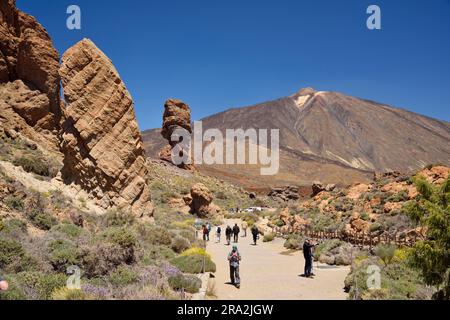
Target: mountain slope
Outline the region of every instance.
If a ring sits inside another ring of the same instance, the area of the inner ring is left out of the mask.
[[[249,166],[201,166],[199,170],[241,183],[247,187],[254,188],[284,184],[306,185],[318,179],[324,182],[345,184],[371,179],[371,172],[395,170],[407,172],[431,163],[450,164],[450,123],[433,119],[400,109],[334,92],[319,92],[307,87],[291,96],[249,107],[232,109],[203,119],[203,129],[218,128],[223,132],[227,129],[247,128],[266,129],[280,129],[281,170],[277,177],[259,177],[259,170],[254,170]],[[144,131],[144,143],[149,156],[156,156],[161,139],[157,130]]]

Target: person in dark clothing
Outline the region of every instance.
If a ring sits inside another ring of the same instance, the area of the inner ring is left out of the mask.
[[[259,231],[256,225],[253,225],[251,229],[251,231],[253,238],[254,245],[257,245],[257,240],[259,233]]]
[[[227,242],[227,245],[230,245],[231,240],[231,236],[233,232],[230,226],[227,226],[226,230],[225,231],[226,238]]]
[[[205,241],[209,241],[209,230],[206,225],[203,225],[203,240]]]
[[[238,243],[239,236],[240,230],[239,226],[236,224],[238,223],[236,223],[233,228],[234,242],[234,243]]]
[[[230,275],[231,283],[236,286],[239,290],[241,281],[239,271],[239,266],[241,259],[238,249],[236,245],[234,245],[232,250],[228,256],[228,259],[230,267]]]
[[[313,244],[308,238],[303,245],[303,253],[305,261],[305,263],[304,276],[309,278],[309,277],[313,276],[312,270],[313,262],[313,253],[312,251],[316,244]]]

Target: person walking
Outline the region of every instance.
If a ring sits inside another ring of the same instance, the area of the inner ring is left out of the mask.
[[[243,221],[241,225],[241,227],[243,231],[244,235],[243,233],[243,237],[247,237],[247,235],[248,223],[245,221]]]
[[[226,235],[227,245],[230,245],[231,241],[231,236],[233,232],[230,226],[227,226],[225,233]]]
[[[251,231],[253,238],[253,242],[255,246],[257,245],[257,241],[259,233],[259,231],[256,225],[254,224],[251,229]]]
[[[207,225],[203,225],[202,229],[203,233],[203,241],[209,241],[209,231],[207,227],[205,226]]]
[[[208,230],[207,235],[207,241],[210,241],[209,235],[210,235],[212,228],[211,224],[208,222],[207,222],[206,226],[207,228],[207,232]]]
[[[234,245],[232,249],[232,250],[228,256],[228,258],[230,269],[230,274],[231,284],[235,286],[239,289],[240,287],[241,281],[239,271],[239,269],[241,258],[240,254],[236,245]]]
[[[310,239],[306,239],[303,245],[303,253],[305,261],[304,276],[308,278],[314,276],[312,272],[313,262],[313,253],[312,251],[316,244],[313,244]]]
[[[238,223],[236,223],[233,228],[234,242],[234,243],[238,243],[240,230],[239,226],[236,224]]]
[[[221,241],[221,233],[222,231],[220,226],[219,225],[216,229],[217,244],[218,243],[222,242]]]

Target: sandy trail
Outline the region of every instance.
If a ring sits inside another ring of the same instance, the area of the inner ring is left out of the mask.
[[[303,273],[304,263],[302,252],[289,252],[283,247],[284,239],[277,239],[269,243],[263,243],[261,238],[257,246],[253,246],[250,231],[247,232],[247,237],[242,237],[242,231],[239,240],[238,247],[242,257],[240,268],[241,280],[241,288],[237,290],[234,286],[227,284],[229,280],[229,269],[227,255],[231,250],[231,246],[225,246],[224,227],[222,227],[222,240],[220,244],[216,243],[215,230],[212,231],[210,236],[211,240],[207,245],[207,249],[217,266],[214,281],[218,300],[338,300],[347,298],[347,294],[343,291],[344,281],[349,271],[349,267],[333,267],[314,263],[315,278],[311,279],[300,277]],[[231,226],[237,221],[239,226],[241,221],[229,220],[225,222]]]

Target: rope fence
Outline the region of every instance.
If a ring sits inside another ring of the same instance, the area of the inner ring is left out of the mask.
[[[337,239],[351,244],[362,249],[367,247],[370,251],[376,246],[380,244],[387,245],[393,244],[399,247],[410,247],[414,246],[416,242],[424,239],[424,237],[415,233],[412,238],[403,233],[387,234],[375,235],[371,233],[351,231],[352,232],[332,231],[316,231],[307,227],[299,228],[295,228],[291,227],[286,230],[276,226],[272,228],[272,232],[278,236],[283,237],[292,234],[297,234],[317,240],[326,240]]]

